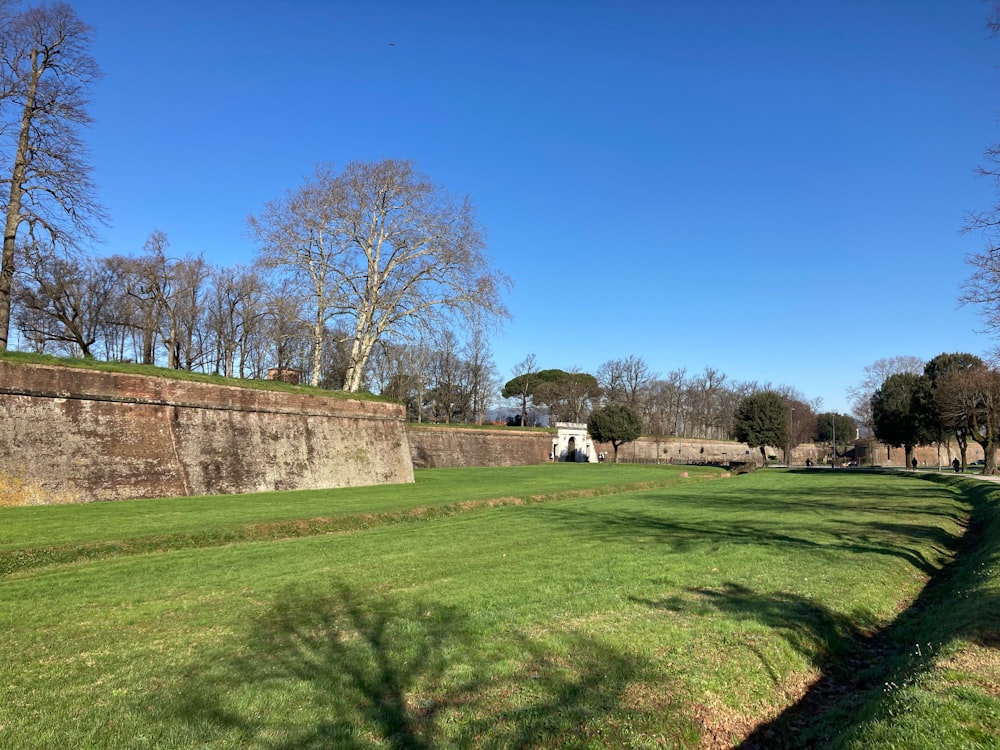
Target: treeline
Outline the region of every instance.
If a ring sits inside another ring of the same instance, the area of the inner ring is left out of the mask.
[[[652,371],[642,357],[634,356],[609,360],[601,365],[595,374],[540,369],[533,354],[514,367],[515,376],[504,385],[501,394],[508,402],[509,423],[531,425],[558,421],[585,422],[591,411],[600,406],[614,404],[626,406],[641,418],[643,434],[654,436],[729,440],[735,438],[737,408],[748,396],[768,389],[780,393],[788,419],[784,434],[797,444],[823,437],[832,415],[817,413],[820,401],[808,399],[791,386],[775,386],[765,383],[736,381],[717,369],[707,366],[700,372],[689,374],[685,368],[674,370],[663,376]],[[837,441],[853,439],[855,432],[841,426],[845,434]],[[833,415],[853,425],[853,420],[842,415]]]
[[[310,376],[315,352],[314,331],[302,314],[301,300],[285,279],[255,265],[217,266],[199,256],[172,258],[165,233],[153,232],[140,254],[103,257],[76,253],[71,256],[38,245],[22,246],[13,307],[13,320],[20,350],[56,355],[153,365],[240,378],[263,378],[270,368],[291,369]],[[367,389],[413,403],[413,418],[471,422],[481,418],[495,401],[500,382],[483,331],[475,329],[463,336],[444,328],[413,346],[386,340],[374,351],[366,375]],[[329,327],[324,330],[323,354],[318,373],[320,387],[341,390],[348,362],[349,331]]]
[[[908,366],[898,367],[885,377],[869,398],[869,416],[875,436],[886,444],[904,449],[907,466],[913,461],[913,449],[918,446],[949,443],[957,444],[959,456],[954,459],[956,469],[964,469],[967,463],[967,450],[971,442],[982,447],[985,462],[983,473],[989,475],[997,474],[996,452],[1000,439],[1000,370],[972,353],[942,353],[918,368],[911,357]]]
[[[216,266],[199,255],[172,257],[167,235],[154,231],[139,254],[102,256],[58,253],[42,244],[21,246],[13,318],[19,349],[55,355],[154,365],[239,378],[264,378],[270,368],[295,369],[307,379],[314,367],[315,333],[289,280],[257,265]],[[605,361],[594,374],[538,368],[533,355],[515,367],[518,376],[504,384],[494,361],[485,327],[458,326],[430,332],[413,341],[385,338],[375,348],[364,372],[364,388],[405,403],[411,421],[454,423],[506,422],[531,425],[560,421],[585,422],[593,409],[607,403],[624,403],[642,417],[644,434],[715,439],[732,439],[735,410],[743,397],[764,387],[753,382],[738,382],[711,366],[692,374],[681,368],[662,376],[654,373],[640,356]],[[350,331],[327,326],[318,375],[319,387],[341,390],[349,363]],[[790,388],[784,390],[794,402],[801,440],[814,438],[813,405]]]

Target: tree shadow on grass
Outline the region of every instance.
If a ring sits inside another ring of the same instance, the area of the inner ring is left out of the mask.
[[[540,641],[517,635],[498,651],[458,608],[423,602],[408,603],[385,596],[373,596],[344,585],[325,593],[287,592],[253,625],[244,655],[214,666],[212,675],[195,677],[188,683],[180,718],[200,736],[226,734],[243,747],[273,750],[370,749],[589,747],[597,735],[617,746],[616,731],[641,732],[660,726],[661,710],[629,711],[624,704],[626,690],[648,672],[642,661],[590,638],[574,635]]]
[[[848,533],[849,524],[828,524],[820,521],[811,529],[803,529],[801,523],[782,528],[779,520],[772,517],[759,520],[746,519],[726,521],[720,516],[709,524],[680,521],[663,513],[615,510],[602,512],[593,509],[547,508],[537,511],[548,515],[563,528],[577,528],[596,538],[618,541],[634,536],[667,546],[673,551],[684,552],[699,546],[742,544],[822,551],[840,550],[899,558],[929,576],[937,570],[934,561],[926,559],[918,544],[908,544],[906,538],[900,535],[898,542],[891,541],[888,534],[879,537],[873,534],[867,536]],[[946,545],[952,544],[929,525],[921,536],[931,536]]]
[[[829,655],[842,653],[863,633],[856,620],[846,615],[835,612],[806,597],[788,593],[762,594],[736,583],[728,583],[716,588],[688,588],[685,595],[656,600],[633,597],[632,601],[657,609],[680,612],[696,608],[713,608],[735,619],[752,620],[779,632],[792,648],[816,666],[821,666]]]
[[[737,746],[742,750],[832,747],[862,729],[872,719],[892,715],[899,687],[910,684],[934,666],[933,652],[962,638],[987,648],[1000,648],[1000,599],[990,577],[1000,561],[1000,513],[997,508],[1000,491],[976,486],[966,492],[972,508],[965,535],[958,539],[943,540],[955,549],[951,562],[934,571],[918,598],[889,625],[878,631],[805,598],[787,593],[761,593],[733,583],[712,589],[689,589],[696,599],[732,616],[751,619],[781,632],[791,645],[821,667],[821,675],[798,701],[774,719],[759,726]],[[649,606],[677,610],[693,605],[687,596],[657,601],[642,601]]]

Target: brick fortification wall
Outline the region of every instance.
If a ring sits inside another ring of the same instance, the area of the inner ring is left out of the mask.
[[[328,488],[414,481],[403,407],[395,404],[335,399],[87,370],[0,362],[0,471],[59,497],[83,500],[236,493],[284,489]]]
[[[645,436],[619,447],[619,461],[629,461],[675,463],[708,463],[752,461],[759,464],[761,460],[760,450],[751,448],[745,444],[732,441],[670,437],[659,440]],[[611,444],[595,443],[595,450],[604,451],[611,457],[613,450]],[[778,456],[784,456],[781,452],[777,451]],[[775,453],[774,448],[768,453]]]
[[[506,428],[428,427],[411,424],[409,428],[410,448],[413,466],[417,468],[430,468],[484,466],[515,466],[547,463],[552,447],[552,435],[547,432]]]

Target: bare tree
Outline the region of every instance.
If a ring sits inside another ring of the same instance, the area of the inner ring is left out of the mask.
[[[922,374],[925,364],[923,360],[911,354],[878,359],[864,368],[864,376],[859,384],[846,390],[851,403],[851,412],[865,429],[867,444],[867,455],[870,459],[874,455],[872,443],[874,436],[875,421],[872,398],[890,376],[902,374]]]
[[[89,52],[91,31],[67,4],[40,6],[11,14],[6,3],[0,5],[0,136],[11,136],[0,147],[9,161],[4,162],[7,176],[1,182],[6,187],[5,226],[0,269],[0,350],[7,349],[11,311],[11,297],[19,232],[25,225],[31,238],[44,238],[53,245],[74,246],[79,239],[93,237],[94,223],[104,221],[104,213],[96,199],[86,152],[77,130],[91,121],[86,111],[88,87],[100,74]]]
[[[494,403],[500,389],[499,375],[494,362],[486,334],[481,327],[475,326],[470,333],[463,348],[468,375],[467,379],[471,402],[471,420],[477,424],[482,424],[486,410]]]
[[[965,261],[974,268],[973,274],[962,286],[959,301],[962,305],[972,304],[981,305],[984,319],[988,328],[995,336],[1000,334],[1000,143],[987,148],[985,154],[986,163],[977,168],[978,174],[989,179],[994,187],[994,200],[992,205],[984,211],[971,211],[966,215],[963,233],[978,232],[984,237],[984,247],[980,252],[968,255]],[[995,1],[986,26],[994,36],[1000,36],[1000,2]]]
[[[431,386],[432,366],[436,354],[431,345],[422,340],[414,343],[401,343],[389,341],[381,342],[373,356],[376,387],[380,394],[406,403],[409,419],[423,423]]]
[[[336,191],[328,171],[317,169],[317,175],[296,191],[289,191],[284,198],[269,202],[258,216],[249,217],[250,230],[262,244],[259,260],[263,267],[285,272],[284,281],[290,293],[309,301],[302,309],[311,328],[312,344],[311,385],[319,386],[327,325],[337,311],[335,304],[341,300],[340,277],[337,270],[343,253],[341,238],[337,236]]]
[[[429,374],[433,384],[430,392],[435,418],[446,423],[456,421],[469,421],[471,398],[466,380],[467,372],[462,354],[460,341],[453,331],[446,329],[435,335],[433,345],[433,356]]]
[[[1000,433],[1000,372],[981,364],[950,372],[939,379],[934,394],[935,404],[942,421],[949,425],[963,425],[969,437],[983,448],[985,461],[984,475],[997,475],[996,451]]]
[[[17,303],[13,320],[22,333],[31,340],[56,342],[62,351],[72,356],[94,357],[93,348],[105,329],[107,310],[113,302],[119,280],[111,265],[102,260],[84,257],[66,258],[50,247],[35,245],[23,248],[24,259],[20,282],[17,286],[15,296]]]
[[[504,398],[515,399],[520,402],[520,423],[522,427],[527,425],[528,400],[532,398],[533,390],[538,384],[537,375],[539,371],[537,364],[536,355],[532,353],[527,356],[525,360],[516,364],[511,371],[514,377],[503,386],[501,394]]]
[[[193,370],[200,367],[205,361],[207,332],[206,327],[207,317],[206,298],[208,281],[212,270],[201,255],[186,257],[175,262],[173,270],[177,285],[174,303],[167,316],[174,326],[174,331],[168,342],[171,348],[168,358],[176,369]]]
[[[277,285],[267,285],[264,306],[263,332],[265,340],[269,343],[267,359],[276,368],[298,368],[299,359],[303,338],[312,339],[311,334],[303,320],[302,312],[303,302],[296,293],[296,286],[286,278],[281,280]]]
[[[986,211],[967,213],[963,233],[977,232],[982,234],[985,244],[981,252],[966,256],[966,261],[973,269],[973,274],[962,284],[959,302],[963,305],[973,304],[981,306],[983,318],[988,329],[995,335],[1000,331],[1000,144],[986,149],[987,165],[976,168],[979,174],[990,179],[995,183],[998,199],[996,204]]]
[[[350,354],[343,388],[354,392],[361,388],[368,360],[376,344],[385,337],[411,338],[414,330],[441,330],[443,318],[456,314],[473,321],[494,321],[509,315],[499,296],[511,281],[491,265],[484,253],[484,236],[469,198],[456,200],[415,170],[412,162],[388,159],[373,163],[352,162],[338,175],[329,166],[318,166],[313,178],[283,201],[270,204],[260,217],[251,217],[251,227],[264,245],[263,256],[277,267],[283,267],[308,278],[315,303],[317,347],[322,319],[329,315],[342,319],[350,332]]]
[[[252,351],[259,340],[264,316],[264,282],[255,269],[244,266],[214,268],[211,273],[211,294],[207,303],[207,327],[213,353],[211,358],[213,370],[227,377],[246,377],[254,359]]]
[[[159,325],[161,338],[167,349],[167,367],[171,369],[192,369],[200,358],[201,352],[196,340],[200,333],[200,321],[203,311],[204,284],[209,275],[208,266],[201,257],[173,258],[168,255],[169,242],[165,234],[157,230],[150,235],[144,247],[145,255],[131,259],[129,292],[139,303],[144,312],[144,324],[150,326]],[[143,361],[148,364],[155,362],[155,353],[144,348]],[[147,331],[146,340],[151,340]]]
[[[608,403],[619,403],[627,405],[637,413],[645,413],[640,402],[642,393],[655,377],[641,357],[631,355],[623,359],[613,359],[604,363],[598,368],[596,376]]]
[[[123,256],[114,256],[111,261],[120,271],[123,287],[124,297],[117,310],[119,317],[116,322],[123,329],[128,331],[135,360],[142,364],[151,365],[155,363],[156,351],[160,334],[159,306],[155,295],[150,292],[146,277],[150,273],[141,259]]]
[[[787,445],[785,452],[786,465],[791,466],[792,450],[797,446],[816,437],[817,433],[817,425],[816,410],[819,404],[816,400],[810,402],[800,391],[790,386],[780,386],[773,390],[784,398],[788,415],[788,426],[786,431]]]
[[[852,405],[852,413],[858,418],[859,422],[871,430],[872,425],[871,398],[874,394],[890,376],[898,374],[922,374],[926,363],[921,358],[910,355],[902,355],[879,359],[864,368],[864,376],[859,384],[848,389],[847,393]]]
[[[683,368],[669,372],[665,380],[656,381],[654,385],[654,391],[657,407],[661,415],[660,419],[666,435],[674,435],[679,437],[684,435],[685,415],[686,369]]]
[[[717,439],[727,437],[731,429],[731,424],[727,424],[722,416],[725,411],[721,408],[726,398],[729,385],[727,376],[719,370],[706,366],[702,373],[692,378],[688,387],[689,411],[692,426],[695,431],[692,436]]]

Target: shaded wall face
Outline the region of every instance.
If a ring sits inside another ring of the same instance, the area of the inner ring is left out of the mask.
[[[435,468],[481,466],[510,466],[531,465],[549,462],[553,446],[553,435],[536,431],[521,431],[509,428],[493,430],[481,429],[438,427],[422,427],[418,425],[410,425],[408,435],[414,468]]]
[[[233,493],[271,490],[337,487],[413,481],[404,411],[400,405],[335,399],[56,367],[0,364],[0,473],[23,480],[54,495],[82,500]]]

